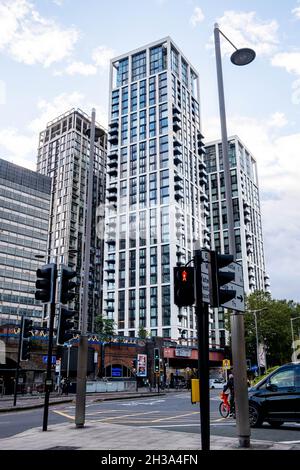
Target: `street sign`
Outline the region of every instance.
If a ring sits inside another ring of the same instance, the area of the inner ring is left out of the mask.
[[[226,370],[230,369],[231,365],[230,364],[230,360],[228,359],[224,359],[223,362],[223,369],[227,369]]]
[[[230,272],[234,272],[236,278],[228,284],[224,290],[235,290],[236,294],[235,298],[227,302],[222,304],[223,307],[243,312],[245,311],[245,294],[244,290],[243,271],[242,265],[236,262],[232,262],[232,263],[228,265],[224,271]]]

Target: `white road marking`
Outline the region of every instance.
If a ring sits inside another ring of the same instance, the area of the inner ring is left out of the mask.
[[[300,440],[296,441],[280,441],[277,443],[284,444],[299,444],[300,442]]]
[[[120,403],[120,405],[125,406],[130,406],[147,405],[154,405],[158,403],[162,403],[166,401],[164,399],[162,400],[158,400],[145,402],[137,401],[139,402],[132,401],[134,402],[124,403]]]

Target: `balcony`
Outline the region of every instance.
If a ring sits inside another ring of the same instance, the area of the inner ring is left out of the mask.
[[[110,162],[109,160],[107,164],[109,168],[117,168],[118,166],[118,161],[116,160],[111,160]]]
[[[110,264],[115,264],[115,259],[111,258],[112,259],[107,259],[106,258],[105,263]]]
[[[107,187],[107,191],[111,194],[113,193],[117,193],[117,187],[116,185],[112,185]]]
[[[111,202],[116,201],[117,201],[117,195],[114,193],[110,194],[108,194],[106,198],[107,200]]]
[[[209,199],[208,195],[205,193],[201,193],[200,196],[200,202],[207,202],[208,204]]]
[[[111,152],[107,155],[107,159],[110,161],[114,160],[118,160],[118,153],[117,151],[113,151]]]
[[[108,140],[108,142],[112,145],[117,145],[118,143],[118,131],[117,134],[109,135]]]
[[[176,190],[174,195],[176,200],[178,201],[179,200],[184,198],[183,191],[179,189],[180,190]]]
[[[113,312],[114,310],[114,306],[112,305],[106,305],[108,306],[104,307],[104,310]]]
[[[109,124],[109,128],[111,129],[120,127],[119,126],[119,124],[118,120],[117,121],[113,121]]]
[[[182,178],[181,180],[177,180],[177,182],[174,177],[175,182],[174,180],[174,187],[175,191],[179,190],[183,191],[184,188]]]
[[[110,168],[107,170],[107,174],[112,177],[118,176],[117,175],[118,173],[116,167],[112,167],[114,168]]]
[[[250,223],[251,219],[250,214],[244,214],[244,220],[245,224],[246,224]]]
[[[110,238],[105,242],[109,245],[115,245],[116,244],[116,240],[112,238]]]
[[[109,273],[114,273],[115,271],[115,267],[113,266],[107,266],[105,269],[106,272]]]
[[[207,183],[208,181],[206,176],[202,175],[203,176],[199,177],[199,184],[202,185],[207,185]]]

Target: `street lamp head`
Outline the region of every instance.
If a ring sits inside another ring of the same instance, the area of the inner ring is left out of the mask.
[[[242,49],[237,49],[231,56],[231,61],[234,65],[241,66],[246,65],[250,63],[255,59],[256,55],[255,51],[253,49],[247,48],[240,48]]]

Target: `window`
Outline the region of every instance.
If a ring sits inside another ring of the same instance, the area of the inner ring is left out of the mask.
[[[157,244],[157,210],[155,209],[151,209],[150,212],[150,244]]]
[[[162,279],[162,283],[169,282],[170,282],[170,270],[169,249],[169,245],[162,245],[161,250],[161,259]]]
[[[137,93],[138,95],[137,89],[137,85],[136,83],[131,85],[131,112],[133,112],[137,110]]]
[[[140,174],[143,173],[145,173],[147,170],[146,150],[146,142],[141,142],[139,145],[139,170]]]
[[[168,130],[168,105],[169,104],[165,103],[159,106],[159,133],[162,134],[166,133]]]
[[[188,66],[186,62],[182,59],[182,81],[185,86],[188,87]]]
[[[121,148],[120,165],[120,178],[127,178],[127,148],[125,147],[123,148]]]
[[[132,248],[136,247],[136,234],[137,230],[136,223],[136,213],[131,213],[129,216],[129,244],[130,248]]]
[[[168,285],[166,286],[162,286],[162,325],[165,326],[170,325],[170,315],[171,311],[170,306],[170,286]]]
[[[144,248],[139,250],[139,284],[141,285],[145,285],[146,283],[146,249]]]
[[[120,252],[119,255],[119,286],[120,288],[124,288],[125,286],[125,252]]]
[[[140,82],[140,95],[139,97],[140,101],[140,105],[139,103],[140,109],[146,107],[146,80],[144,80]]]
[[[130,187],[129,198],[129,202],[130,210],[134,210],[136,209],[137,197],[137,179],[135,178],[131,179],[130,180]]]
[[[150,73],[151,75],[159,72],[166,69],[167,59],[167,49],[165,45],[160,45],[150,49]]]
[[[159,144],[160,164],[160,168],[164,168],[168,167],[169,158],[168,157],[168,135],[164,136],[159,139]]]
[[[139,53],[132,56],[132,81],[134,81],[143,78],[146,74],[146,51],[144,51]]]
[[[131,328],[135,328],[135,309],[136,311],[135,304],[135,290],[129,290],[129,322],[128,327]]]
[[[295,372],[293,368],[289,368],[287,369],[276,373],[270,378],[269,383],[279,388],[294,387],[295,387]]]
[[[123,115],[128,113],[128,88],[127,86],[122,89],[122,99],[121,114]]]
[[[160,172],[160,202],[161,204],[165,204],[169,202],[169,172],[168,170],[164,170]]]
[[[125,291],[119,291],[118,308],[118,328],[120,329],[124,329],[125,325]]]
[[[149,141],[149,161],[150,171],[153,171],[157,169],[156,154],[156,139],[153,139]]]
[[[136,283],[136,251],[134,250],[130,250],[129,255],[129,287],[135,287]]]
[[[141,211],[139,214],[139,242],[140,246],[142,246],[146,245],[146,211]]]
[[[151,247],[150,250],[150,284],[156,284],[157,282],[157,247]]]
[[[136,142],[137,138],[137,113],[133,113],[132,115],[131,113],[131,117],[130,134],[130,142]]]
[[[151,173],[149,177],[149,202],[150,206],[156,205],[157,203],[157,188],[156,173]]]
[[[158,79],[159,83],[159,103],[163,102],[167,100],[167,74],[165,73],[161,74],[160,74]]]
[[[179,71],[179,69],[178,54],[172,46],[171,51],[171,69],[178,77]]]
[[[158,308],[157,287],[151,287],[150,290],[150,326],[152,327],[156,327],[157,325],[158,318],[157,310]],[[155,336],[157,333],[155,329],[155,331]]]
[[[137,171],[137,145],[132,145],[130,148],[130,176],[135,176]]]
[[[155,105],[156,103],[156,78],[154,77],[149,79],[149,106]]]
[[[112,93],[111,113],[111,119],[118,119],[119,115],[119,90],[114,90]]]
[[[128,58],[126,58],[121,60],[120,60],[117,66],[117,87],[119,87],[128,83]]]
[[[128,142],[128,116],[123,116],[121,120],[121,145],[126,145]]]
[[[139,124],[140,127],[139,132],[139,139],[141,140],[146,139],[147,135],[147,123],[146,114],[146,110],[142,110],[144,111],[140,111],[140,115]]]
[[[144,288],[139,290],[139,327],[146,327],[146,289]]]
[[[156,109],[157,108],[153,107],[149,109],[149,137],[154,137],[156,134]]]
[[[170,242],[169,241],[169,208],[167,207],[162,207],[161,210],[161,242],[164,243]]]

